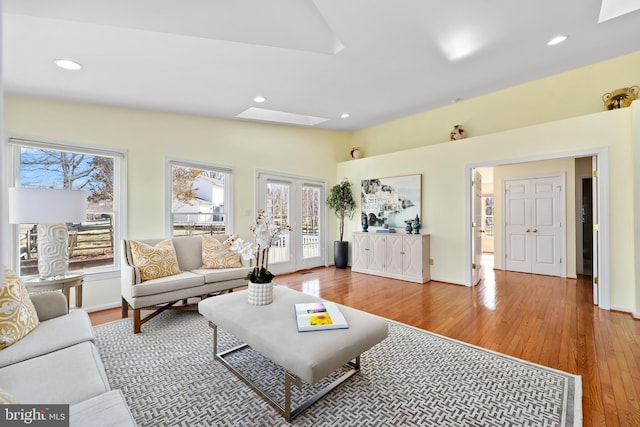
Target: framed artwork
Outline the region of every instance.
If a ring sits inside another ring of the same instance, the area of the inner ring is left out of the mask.
[[[379,227],[386,224],[390,227],[406,227],[406,221],[413,221],[418,214],[422,223],[421,204],[421,174],[383,178],[361,180],[361,206],[363,217],[366,215],[368,226]]]

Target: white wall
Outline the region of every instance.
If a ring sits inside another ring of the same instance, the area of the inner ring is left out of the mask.
[[[476,166],[512,163],[555,157],[565,157],[563,153],[596,150],[606,147],[609,155],[610,177],[609,197],[611,259],[610,296],[612,306],[628,311],[634,311],[635,292],[634,239],[630,231],[633,226],[634,218],[632,181],[634,174],[632,152],[631,117],[640,106],[637,102],[631,108],[604,112],[452,142],[438,144],[344,162],[338,165],[338,176],[345,176],[358,185],[361,179],[421,173],[423,178],[422,210],[423,232],[431,235],[431,256],[434,260],[430,275],[435,280],[465,285],[468,259],[465,232],[466,228],[465,171],[470,165]],[[359,230],[359,220],[348,224],[349,233]]]
[[[6,168],[2,167],[0,173],[0,250],[0,265],[9,265],[8,246],[10,240],[3,236],[8,236],[9,229],[8,220],[8,203],[5,203],[8,197],[6,187],[7,178],[5,175]],[[6,148],[4,134],[4,116],[0,114],[0,147],[0,165],[4,165],[6,160]],[[3,93],[3,56],[0,49],[0,94]],[[0,47],[2,44],[3,33],[2,28],[2,20],[0,20]],[[4,99],[0,96],[0,111],[4,111]],[[3,5],[1,0],[0,1],[0,18],[2,15]],[[0,272],[0,278],[3,278],[3,272]]]

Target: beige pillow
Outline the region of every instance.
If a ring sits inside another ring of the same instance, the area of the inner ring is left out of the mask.
[[[178,263],[176,253],[171,239],[166,239],[153,246],[137,241],[130,241],[130,246],[133,264],[139,269],[142,282],[143,281],[174,275],[181,273]]]
[[[0,293],[0,349],[3,349],[18,341],[39,325],[39,320],[34,306],[29,297],[28,291],[17,274],[4,266],[4,279]]]
[[[203,263],[202,268],[209,268],[213,269],[226,268],[235,268],[242,267],[241,256],[230,249],[230,243],[228,240],[222,243],[218,241],[215,237],[208,235],[204,235],[202,245],[202,257]]]

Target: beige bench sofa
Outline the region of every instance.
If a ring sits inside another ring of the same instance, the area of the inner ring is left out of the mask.
[[[176,254],[180,273],[160,278],[143,281],[138,268],[134,265],[130,240],[123,240],[121,276],[122,318],[127,317],[129,307],[134,311],[134,333],[139,333],[143,324],[164,310],[170,308],[176,309],[197,308],[196,306],[174,305],[181,301],[186,303],[187,299],[194,297],[204,298],[247,285],[245,278],[251,269],[249,262],[242,260],[242,267],[232,268],[202,268],[202,236],[181,236],[171,238]],[[147,239],[137,241],[153,246],[166,239]],[[142,319],[141,309],[154,308],[156,310]],[[223,242],[230,236],[226,235],[214,235],[219,242]]]
[[[78,310],[68,313],[66,297],[60,292],[46,292],[31,295],[31,300],[36,310],[40,324],[20,340],[0,351],[0,387],[12,396],[17,404],[69,404],[69,426],[136,426],[135,422],[120,390],[111,390],[98,350],[93,341],[95,337],[89,317],[85,311]]]

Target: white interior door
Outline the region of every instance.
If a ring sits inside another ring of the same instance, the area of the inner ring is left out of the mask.
[[[326,234],[327,226],[323,201],[326,197],[326,182],[273,173],[259,172],[257,183],[257,209],[264,209],[273,217],[275,222],[279,224],[289,224],[293,230],[283,234],[271,248],[269,252],[269,270],[275,274],[281,274],[326,265]]]
[[[505,181],[505,211],[505,268],[510,271],[527,272],[531,272],[531,248],[531,235],[530,180],[526,179],[517,179]]]
[[[532,217],[532,241],[533,247],[532,256],[532,273],[556,276],[561,276],[561,237],[560,198],[561,186],[560,177],[551,177],[547,178],[539,178],[532,180],[532,195],[533,201],[532,206],[534,210]]]
[[[482,209],[482,178],[480,173],[476,170],[474,170],[473,191],[473,200],[472,204],[473,214],[473,222],[472,227],[473,239],[472,244],[473,248],[472,285],[478,284],[483,277],[482,254],[483,220]]]
[[[561,266],[564,255],[562,240],[564,229],[562,218],[564,198],[562,176],[553,176],[527,179],[517,179],[505,181],[506,219],[506,270],[557,276],[562,276]]]

